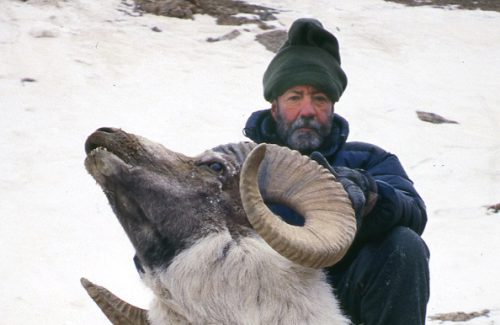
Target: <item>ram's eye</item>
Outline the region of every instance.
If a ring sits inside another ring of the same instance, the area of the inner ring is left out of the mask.
[[[209,163],[208,166],[209,168],[218,173],[220,173],[224,172],[224,165],[222,163],[216,162],[211,162],[213,163]]]
[[[197,166],[204,168],[209,169],[213,172],[221,176],[223,176],[226,172],[226,170],[227,166],[223,163],[225,162],[220,161],[217,159],[204,159],[206,160],[201,160],[197,162],[196,163]]]

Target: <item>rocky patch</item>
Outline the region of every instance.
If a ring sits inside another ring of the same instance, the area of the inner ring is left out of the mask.
[[[423,121],[435,124],[440,124],[447,123],[454,124],[458,124],[458,122],[456,121],[447,119],[440,115],[433,113],[430,112],[416,111],[418,118]]]
[[[248,4],[242,1],[234,0],[134,0],[138,9],[148,13],[186,19],[193,19],[194,14],[206,14],[217,18],[217,24],[224,25],[241,25],[250,23],[254,23],[263,29],[272,29],[273,27],[265,23],[268,21],[276,20],[275,14],[279,12],[274,9],[262,6]]]
[[[486,209],[487,207],[488,212],[494,213],[498,213],[500,210],[500,203],[496,203],[498,204],[494,204],[486,206]]]
[[[460,9],[464,9],[473,10],[477,9],[491,11],[495,11],[500,12],[500,1],[496,0],[383,0],[404,4],[410,6],[430,6],[442,8],[453,7]]]
[[[286,40],[288,35],[286,30],[274,30],[268,32],[262,33],[256,36],[256,40],[260,43],[268,50],[275,53],[278,52],[279,48],[283,45]]]
[[[478,312],[464,313],[466,312],[456,312],[440,314],[428,317],[432,320],[448,321],[457,322],[469,321],[470,320],[479,317],[488,317],[490,310],[486,309]]]
[[[247,24],[254,24],[262,30],[272,30],[257,35],[255,39],[267,49],[273,52],[277,52],[282,43],[286,40],[286,31],[282,30],[278,31],[273,30],[275,27],[267,22],[277,20],[274,15],[278,13],[277,9],[256,5],[250,4],[237,0],[134,0],[134,12],[139,13],[144,12],[159,15],[184,19],[193,19],[195,14],[206,14],[216,18],[216,23],[220,25],[230,25],[239,26]],[[214,42],[231,40],[241,35],[241,31],[234,30],[227,34],[217,37],[211,37],[207,38],[207,42]]]

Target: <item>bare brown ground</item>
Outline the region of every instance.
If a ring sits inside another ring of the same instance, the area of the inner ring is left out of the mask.
[[[495,11],[500,12],[500,0],[383,0],[404,4],[410,6],[429,6],[438,7],[442,8],[450,6],[454,6],[459,9],[464,9],[473,10],[477,9],[489,11]]]
[[[428,317],[432,320],[448,321],[457,322],[462,321],[466,321],[479,317],[488,317],[490,311],[486,309],[479,312],[473,312],[469,313],[461,312],[456,312],[441,314],[439,314]]]
[[[219,25],[240,25],[250,23],[255,23],[263,29],[268,29],[272,28],[264,22],[277,19],[274,15],[279,11],[267,7],[249,4],[242,1],[234,0],[134,0],[139,10],[154,14],[180,18],[192,19],[194,14],[206,14],[215,17]],[[247,14],[255,17],[238,16],[236,16],[240,14]]]

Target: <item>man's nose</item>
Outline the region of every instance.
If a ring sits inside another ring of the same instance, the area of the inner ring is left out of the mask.
[[[312,101],[310,97],[306,96],[302,101],[301,106],[300,115],[306,117],[310,117],[315,115],[316,114]]]

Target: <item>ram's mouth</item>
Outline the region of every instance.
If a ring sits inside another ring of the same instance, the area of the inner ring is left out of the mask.
[[[120,153],[118,142],[125,136],[125,132],[112,128],[100,128],[88,137],[85,143],[85,151],[87,155],[85,162],[86,169],[96,180],[96,181],[102,185],[105,178],[116,175],[129,168],[126,155]]]
[[[109,157],[107,159],[108,159],[112,156],[119,159],[119,160],[123,161],[123,159],[113,152],[106,147],[104,146],[95,146],[94,148],[87,151],[87,154],[86,161],[89,160],[95,161],[98,159],[106,159],[105,157]]]
[[[99,146],[91,143],[90,145],[89,143],[89,148],[87,149],[86,147],[86,153],[88,154],[92,154],[96,152],[101,150],[108,151],[108,149],[107,148],[103,146]]]
[[[104,151],[104,152],[111,153],[106,147],[99,146],[94,148],[89,151],[87,151],[87,156],[95,156],[99,154]]]
[[[100,128],[91,134],[87,139],[85,143],[85,151],[88,156],[94,156],[103,151],[110,152],[114,151],[110,147],[110,143],[112,143],[111,135],[115,135],[121,131],[119,129],[111,128]]]

